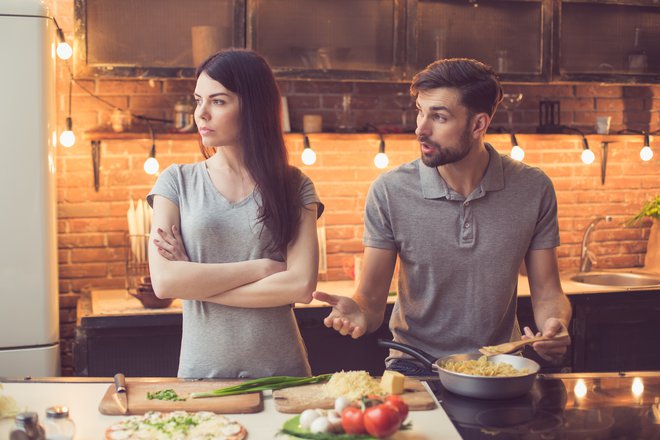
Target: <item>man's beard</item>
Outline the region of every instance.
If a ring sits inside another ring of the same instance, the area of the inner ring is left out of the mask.
[[[438,144],[423,136],[418,137],[419,142],[434,147],[436,151],[430,154],[421,153],[421,161],[427,166],[433,168],[440,166],[457,162],[461,160],[467,156],[471,149],[471,138],[468,130],[465,130],[461,136],[458,146],[453,148],[446,148]]]

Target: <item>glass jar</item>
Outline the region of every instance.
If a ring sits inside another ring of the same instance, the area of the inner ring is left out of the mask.
[[[63,406],[53,406],[46,409],[46,420],[44,424],[45,434],[46,440],[71,440],[74,438],[75,430],[75,424],[69,417],[69,411],[67,407]]]
[[[10,440],[44,440],[45,436],[44,429],[39,425],[37,412],[23,412],[15,415],[15,427],[10,434]]]

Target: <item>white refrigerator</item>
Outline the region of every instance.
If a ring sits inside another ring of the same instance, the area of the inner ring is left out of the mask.
[[[56,140],[57,130],[55,116],[55,27],[52,20],[34,16],[49,16],[46,8],[39,0],[1,0],[0,8],[0,121],[0,377],[55,376],[60,374],[56,196]]]

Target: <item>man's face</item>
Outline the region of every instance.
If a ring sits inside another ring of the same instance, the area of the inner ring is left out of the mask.
[[[417,108],[417,128],[415,132],[420,143],[421,159],[424,164],[430,167],[435,167],[460,161],[468,154],[475,142],[471,134],[471,117],[467,107],[461,103],[460,94],[456,88],[441,88],[419,91],[416,102]]]

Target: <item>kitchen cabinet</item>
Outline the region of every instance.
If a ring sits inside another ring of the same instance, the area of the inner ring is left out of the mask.
[[[268,60],[276,75],[280,77],[391,80],[401,80],[404,63],[405,29],[405,0],[249,0],[247,19],[247,46],[259,52]]]
[[[660,370],[660,303],[660,291],[633,291],[627,292],[603,293],[596,295],[583,295],[572,298],[574,309],[574,331],[573,372],[607,372]]]
[[[562,0],[560,13],[558,19],[559,32],[558,49],[558,68],[556,74],[559,80],[578,81],[590,81],[656,83],[660,81],[660,6],[656,0],[620,0],[616,2],[601,0]]]
[[[245,47],[257,50],[265,56],[279,78],[391,81],[408,81],[414,73],[436,59],[451,57],[472,57],[491,64],[503,81],[520,82],[585,81],[621,83],[660,83],[660,5],[654,0],[455,0],[192,0],[183,9],[177,0],[162,0],[154,8],[150,2],[133,2],[129,0],[75,0],[75,67],[77,76],[162,77],[194,77],[195,51],[228,47]]]
[[[226,47],[243,47],[245,43],[245,0],[198,0],[183,2],[176,0],[74,0],[74,65],[76,77],[108,77],[152,78],[156,77],[193,78],[196,66],[209,54]]]
[[[411,2],[408,16],[409,38],[408,55],[412,69],[411,74],[422,69],[435,60],[445,58],[473,58],[491,65],[504,81],[537,81],[550,79],[550,50],[552,22],[552,0],[500,0],[496,1],[458,0],[418,0]]]

